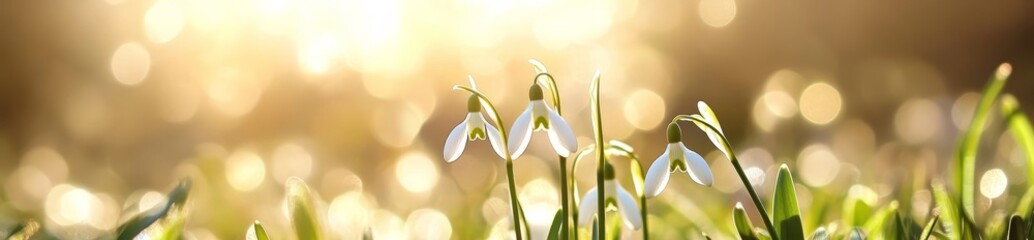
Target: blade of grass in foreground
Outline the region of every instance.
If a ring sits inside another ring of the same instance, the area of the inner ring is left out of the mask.
[[[734,220],[735,225],[738,233],[741,239],[746,240],[757,240],[758,238],[754,232],[754,228],[741,204],[738,201],[733,212]]]
[[[1007,94],[1002,97],[1002,111],[1009,130],[1015,139],[1018,146],[1023,150],[1027,163],[1028,186],[1034,186],[1034,128],[1026,114],[1020,108],[1018,100],[1010,94]]]
[[[931,214],[930,219],[926,225],[925,226],[920,236],[919,240],[928,240],[935,230],[935,226],[937,225],[939,218],[939,214],[936,210]]]
[[[321,239],[318,221],[317,221],[313,205],[313,198],[309,188],[304,181],[298,178],[293,177],[287,180],[287,195],[288,207],[290,214],[292,224],[298,239],[304,239],[317,240]]]
[[[964,216],[973,216],[974,198],[974,174],[976,157],[981,135],[987,122],[989,113],[992,106],[1004,87],[1006,80],[1011,73],[1012,67],[1007,63],[1002,63],[997,69],[983,91],[981,98],[975,110],[970,124],[958,146],[956,155],[957,161],[955,180],[956,187],[960,189],[957,198],[961,204],[962,209]]]
[[[791,175],[787,166],[784,163],[780,168],[777,176],[777,180],[775,188],[773,220],[779,239],[788,240],[793,240],[804,239],[804,235],[800,211],[798,205],[794,183]]]
[[[1009,219],[1008,227],[1007,232],[1006,239],[1009,240],[1027,239],[1027,232],[1028,230],[1026,224],[1019,215],[1012,215]]]
[[[153,208],[149,211],[136,216],[119,226],[116,231],[118,240],[129,240],[134,238],[150,226],[164,217],[176,206],[183,206],[187,198],[191,187],[191,183],[189,179],[185,179],[180,181],[178,185],[168,194],[168,198],[163,205]]]
[[[246,234],[246,240],[269,240],[268,234],[266,232],[264,228],[259,221],[256,220],[249,228]]]
[[[560,231],[561,228],[564,221],[562,212],[563,210],[562,209],[557,211],[553,219],[551,226],[547,235],[547,240],[555,240],[559,239]]]

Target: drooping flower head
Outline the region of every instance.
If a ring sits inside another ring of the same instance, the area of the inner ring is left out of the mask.
[[[655,197],[663,192],[670,178],[671,173],[678,172],[688,173],[691,179],[695,182],[702,185],[709,186],[713,185],[713,177],[709,166],[702,156],[695,152],[686,148],[681,139],[681,129],[675,121],[668,125],[667,134],[668,144],[664,153],[655,160],[647,172],[645,179],[645,188],[647,197]]]
[[[516,159],[524,153],[530,141],[533,132],[542,131],[546,131],[554,149],[558,155],[564,156],[568,156],[577,150],[577,144],[575,136],[571,128],[562,117],[546,104],[544,100],[542,88],[536,83],[531,86],[529,92],[529,98],[530,102],[527,108],[518,118],[512,127],[509,138],[509,148],[513,159]]]
[[[615,172],[613,167],[608,161],[604,168],[604,173],[605,201],[608,206],[613,204],[621,214],[621,218],[623,219],[626,226],[635,229],[641,228],[643,224],[643,219],[635,199],[626,189],[616,182]],[[602,219],[604,214],[598,214],[598,207],[599,195],[597,186],[587,191],[579,206],[579,211],[578,222],[579,226],[585,226],[589,224],[594,216],[599,215]]]
[[[448,162],[452,162],[459,158],[465,148],[466,143],[469,141],[483,140],[488,139],[496,153],[505,160],[504,148],[501,136],[497,128],[486,122],[482,114],[482,108],[480,100],[477,96],[471,95],[468,101],[468,112],[465,119],[456,126],[450,133],[445,144],[443,154],[444,159]]]

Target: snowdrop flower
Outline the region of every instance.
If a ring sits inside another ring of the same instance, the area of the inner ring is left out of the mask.
[[[707,163],[701,155],[685,147],[681,139],[681,129],[676,122],[671,122],[667,129],[667,135],[668,143],[666,151],[654,161],[649,169],[645,178],[645,184],[646,196],[651,198],[657,196],[663,192],[669,180],[671,173],[677,172],[687,172],[692,180],[700,185],[710,186],[714,183],[712,173]]]
[[[459,158],[465,148],[467,141],[483,140],[487,138],[500,158],[505,159],[504,147],[500,133],[493,125],[487,124],[481,112],[481,107],[480,99],[472,94],[468,101],[468,113],[465,119],[456,126],[450,133],[446,141],[443,154],[444,159],[448,162],[452,162]]]
[[[517,159],[526,149],[530,141],[533,131],[547,131],[553,147],[557,154],[563,156],[568,156],[577,150],[577,144],[575,136],[572,130],[565,120],[547,105],[543,99],[543,92],[541,87],[537,84],[533,84],[529,91],[530,102],[527,108],[518,118],[512,127],[509,138],[509,150],[512,154],[512,159]]]
[[[609,204],[614,203],[620,212],[626,226],[637,230],[643,226],[643,220],[635,199],[628,191],[615,181],[615,173],[613,167],[606,162],[604,172],[604,183],[606,198],[604,201]],[[591,221],[593,216],[596,216],[598,212],[598,200],[599,196],[597,186],[587,191],[579,206],[579,213],[578,226],[587,226]],[[599,218],[603,218],[602,213]]]

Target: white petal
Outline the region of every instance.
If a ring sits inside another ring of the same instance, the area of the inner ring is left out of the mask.
[[[707,186],[711,186],[713,183],[713,176],[710,168],[705,159],[700,155],[695,152],[690,150],[684,146],[681,147],[685,154],[686,162],[689,174],[692,180],[700,184]]]
[[[619,211],[621,211],[622,217],[625,221],[626,226],[628,226],[636,230],[640,229],[643,224],[642,216],[639,208],[636,203],[636,198],[633,197],[627,190],[620,186],[617,186],[617,200]]]
[[[509,146],[508,147],[511,155],[514,160],[521,156],[526,149],[531,138],[532,128],[531,124],[532,116],[532,108],[530,104],[529,106],[517,119],[511,129],[508,141]]]
[[[583,199],[579,205],[579,212],[578,226],[584,226],[588,225],[591,221],[593,216],[598,212],[598,197],[597,188],[594,187],[588,191]]]
[[[502,138],[500,134],[499,130],[490,124],[486,124],[485,126],[487,130],[488,139],[493,148],[498,155],[501,159],[505,159],[505,152],[506,148],[503,144]]]
[[[452,162],[456,160],[462,153],[464,149],[467,142],[466,128],[467,124],[467,119],[456,126],[450,133],[446,141],[444,148],[443,154],[444,159],[448,162]]]
[[[577,143],[576,138],[572,130],[565,120],[554,111],[549,110],[549,115],[550,127],[548,134],[555,151],[560,155],[566,157],[570,156],[573,152],[577,150]]]
[[[653,162],[647,172],[645,179],[645,193],[648,198],[652,198],[657,196],[663,192],[669,180],[670,176],[669,160],[667,151]]]

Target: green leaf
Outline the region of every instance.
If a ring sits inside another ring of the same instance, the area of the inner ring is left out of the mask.
[[[935,211],[931,216],[929,221],[928,222],[925,226],[920,236],[919,240],[928,240],[935,230],[935,226],[937,225],[939,218],[939,213]]]
[[[757,235],[755,234],[753,226],[741,203],[737,202],[733,212],[734,222],[738,233],[741,239],[748,240],[754,240],[758,239]]]
[[[318,220],[316,217],[313,205],[314,201],[310,190],[304,181],[296,177],[288,178],[286,185],[287,187],[287,200],[292,224],[298,239],[304,239],[319,240],[321,237]]]
[[[897,201],[892,201],[891,203],[877,211],[868,220],[864,225],[864,229],[867,234],[874,236],[883,236],[885,235],[884,231],[889,222],[893,221],[899,205]]]
[[[1016,209],[1015,214],[1022,216],[1028,216],[1026,220],[1031,221],[1030,217],[1032,213],[1034,213],[1034,197],[1034,186],[1030,186],[1021,198],[1019,202],[1015,208]]]
[[[264,228],[259,221],[256,220],[249,228],[246,234],[246,239],[249,240],[269,240],[268,234],[267,233]]]
[[[800,211],[798,205],[794,183],[788,167],[783,163],[778,172],[775,189],[773,221],[776,229],[778,238],[785,240],[802,240],[805,236],[803,232],[802,221]]]
[[[885,222],[883,233],[884,239],[911,239],[911,235],[908,233],[903,221],[898,211],[894,211],[889,218]]]
[[[878,196],[872,189],[866,186],[858,184],[851,187],[846,198],[843,203],[843,208],[842,223],[848,227],[853,227],[862,226],[864,223],[871,215]]]
[[[935,183],[932,188],[935,202],[936,202],[940,212],[941,220],[941,224],[947,230],[946,234],[952,239],[972,239],[974,234],[979,231],[973,231],[975,227],[963,214],[961,207],[959,206],[945,189],[943,185],[939,183]]]
[[[164,217],[172,210],[174,206],[183,206],[189,194],[191,183],[189,179],[185,179],[180,181],[178,185],[167,195],[167,199],[163,205],[154,208],[144,213],[137,215],[118,227],[116,231],[118,240],[131,240],[150,226]]]
[[[1018,100],[1010,94],[1007,94],[1002,97],[1002,112],[1012,136],[1015,138],[1017,144],[1023,151],[1027,161],[1028,186],[1034,187],[1034,128],[1026,114],[1020,108]]]
[[[555,240],[559,239],[560,231],[560,230],[563,226],[564,220],[562,216],[562,209],[558,209],[554,217],[550,228],[548,232],[547,239],[548,240]]]
[[[622,227],[623,221],[620,219],[623,217],[620,213],[616,213],[613,219],[607,223],[609,224],[606,229],[611,229],[607,233],[606,239],[611,240],[617,240],[621,238],[622,232]]]
[[[1008,227],[1007,232],[1006,239],[1011,240],[1027,239],[1028,231],[1027,227],[1022,218],[1018,215],[1012,215],[1009,219]]]
[[[179,210],[173,211],[169,213],[167,217],[163,221],[162,230],[163,230],[161,239],[169,240],[173,240],[180,239],[181,234],[186,220],[186,213],[183,208],[179,208]]]
[[[1011,65],[1003,62],[998,68],[986,86],[983,92],[980,100],[974,112],[972,120],[962,139],[959,143],[956,156],[957,160],[955,179],[956,187],[960,188],[959,197],[964,216],[973,216],[974,198],[974,179],[975,163],[981,135],[985,128],[990,110],[992,106],[1004,87],[1006,80],[1011,73]]]

